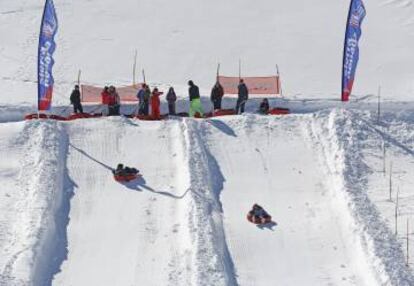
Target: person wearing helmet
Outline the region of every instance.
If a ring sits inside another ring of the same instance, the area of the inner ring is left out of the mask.
[[[190,104],[189,117],[193,117],[197,114],[201,117],[203,116],[203,112],[201,103],[199,90],[198,86],[195,85],[192,80],[188,80],[189,90],[189,96]]]
[[[81,103],[81,95],[79,89],[79,85],[75,85],[74,89],[71,94],[70,99],[71,104],[73,105],[74,112],[76,115],[79,111],[79,113],[83,113],[83,109]]]

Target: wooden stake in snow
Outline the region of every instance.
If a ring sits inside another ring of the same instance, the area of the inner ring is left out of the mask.
[[[396,197],[395,212],[395,234],[397,237],[398,233],[398,212],[399,196],[399,187],[397,193]]]
[[[276,71],[278,79],[278,87],[280,91],[280,96],[283,97],[282,86],[281,88],[280,74],[279,69],[277,63],[276,65]]]
[[[239,59],[239,81],[241,78],[241,59]]]
[[[406,264],[408,267],[409,263],[409,219],[407,218],[406,237],[406,253],[407,251],[406,260]]]
[[[392,168],[392,160],[390,163],[390,169],[389,184],[389,201],[392,201],[392,171],[393,173]]]

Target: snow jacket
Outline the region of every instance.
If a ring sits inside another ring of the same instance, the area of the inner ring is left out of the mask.
[[[81,102],[81,96],[80,91],[75,89],[75,90],[72,91],[70,98],[70,102],[73,104],[80,104]]]
[[[145,90],[144,94],[144,98],[143,98],[145,103],[148,103],[150,99],[151,95],[151,92],[149,87],[148,86]]]
[[[238,98],[242,100],[247,100],[248,98],[248,89],[245,83],[240,83],[238,86]]]
[[[159,92],[155,90],[154,90],[151,97],[151,113],[154,118],[159,118],[160,116],[160,100],[159,96],[163,94],[163,92]]]
[[[198,86],[194,85],[192,85],[191,87],[190,85],[189,92],[189,98],[191,102],[194,99],[200,98],[200,95]]]
[[[120,99],[119,94],[115,91],[116,92],[109,93],[108,100],[108,105],[112,106],[115,105],[120,104]]]
[[[105,91],[102,91],[101,96],[102,100],[102,104],[108,105],[110,95],[109,92]]]
[[[262,101],[260,105],[260,109],[259,107],[261,113],[263,113],[267,114],[269,111],[269,103],[265,101]]]
[[[137,96],[138,100],[141,105],[144,101],[145,94],[145,90],[146,89],[142,88],[138,91]]]
[[[170,89],[167,94],[166,97],[167,102],[170,104],[174,103],[175,102],[177,98],[174,90]]]
[[[224,96],[224,91],[223,87],[219,84],[220,85],[214,85],[211,92],[211,96],[210,98],[212,102],[216,101],[220,99]]]

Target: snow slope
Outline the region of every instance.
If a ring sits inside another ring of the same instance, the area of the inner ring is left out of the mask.
[[[170,84],[176,86],[181,96],[186,96],[186,83],[190,78],[200,85],[205,96],[214,82],[217,63],[221,62],[221,74],[238,75],[238,60],[242,59],[242,75],[267,75],[275,73],[275,63],[279,64],[282,74],[284,92],[287,97],[339,99],[339,95],[344,31],[349,1],[289,1],[279,2],[265,0],[258,3],[246,0],[217,1],[187,0],[174,1],[124,0],[121,4],[114,0],[69,1],[55,0],[60,25],[57,38],[58,47],[55,56],[55,105],[66,105],[73,84],[77,78],[78,70],[82,69],[82,81],[102,85],[110,83],[127,84],[132,82],[132,71],[134,52],[138,50],[138,71],[145,67],[148,82],[165,88]],[[385,97],[397,99],[412,100],[413,88],[413,57],[412,52],[414,41],[412,27],[414,21],[413,4],[411,0],[364,0],[368,15],[363,24],[363,36],[361,40],[361,56],[354,92],[358,96],[376,93],[379,84]],[[0,99],[0,103],[33,106],[36,102],[36,69],[37,39],[42,10],[42,1],[27,0],[23,1],[3,0],[0,9],[0,84],[5,95]]]

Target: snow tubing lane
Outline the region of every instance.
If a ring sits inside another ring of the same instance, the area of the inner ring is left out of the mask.
[[[119,182],[127,182],[137,179],[142,176],[139,174],[130,174],[126,175],[114,175],[114,179]]]
[[[268,114],[271,115],[283,115],[290,114],[290,110],[287,108],[274,108],[270,110]]]
[[[256,216],[250,213],[247,216],[247,220],[252,223],[257,224],[264,224],[269,223],[273,220],[272,219],[270,215],[259,217],[261,216]]]

